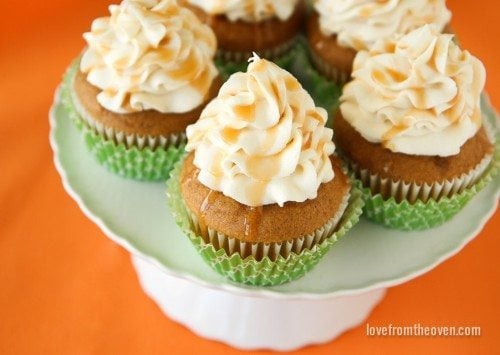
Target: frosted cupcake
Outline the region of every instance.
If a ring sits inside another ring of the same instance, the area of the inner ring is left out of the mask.
[[[455,214],[484,185],[485,177],[491,175],[494,147],[484,128],[480,103],[480,97],[485,81],[485,70],[481,62],[453,42],[452,35],[436,33],[430,26],[424,26],[406,35],[375,43],[371,50],[359,52],[354,63],[353,80],[344,87],[339,113],[334,121],[335,139],[356,175],[366,188],[365,195],[367,216],[388,226],[405,229],[420,229],[438,225]]]
[[[308,26],[308,38],[312,60],[318,70],[328,78],[339,83],[345,83],[349,78],[352,71],[353,60],[358,51],[370,49],[377,40],[388,38],[397,33],[405,34],[425,24],[430,24],[439,32],[446,31],[451,15],[445,4],[445,0],[314,0],[314,7],[315,11],[309,19]]]
[[[203,21],[211,26],[217,36],[218,44],[218,57],[224,61],[235,62],[244,62],[255,52],[266,58],[274,60],[285,54],[292,47],[297,36],[301,29],[304,11],[304,6],[302,0],[230,0],[226,1],[210,0],[183,0],[184,4],[193,10]]]
[[[187,126],[197,120],[206,103],[216,95],[221,83],[213,60],[216,49],[216,38],[209,27],[201,23],[191,11],[180,7],[172,0],[125,0],[119,5],[109,6],[110,16],[96,19],[92,25],[91,31],[84,34],[87,46],[80,61],[72,67],[66,78],[69,110],[74,114],[86,137],[85,141],[100,162],[117,174],[127,177],[148,180],[165,179],[174,162],[183,151],[186,139],[184,131]]]
[[[341,162],[333,153],[332,130],[325,127],[326,111],[315,106],[312,99],[291,74],[272,63],[254,56],[247,71],[234,74],[222,87],[218,96],[204,110],[199,121],[187,129],[189,155],[173,174],[169,184],[169,202],[178,222],[203,256],[213,268],[235,281],[261,285],[279,284],[301,276],[318,262],[335,240],[346,232],[357,220],[361,211],[359,191],[351,189],[351,183],[342,169]]]

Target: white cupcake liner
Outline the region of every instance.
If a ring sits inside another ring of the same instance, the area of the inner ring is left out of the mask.
[[[328,63],[315,53],[313,49],[310,49],[309,51],[311,59],[314,65],[319,72],[326,77],[331,80],[340,85],[344,84],[350,80],[351,74],[341,70],[337,67],[333,66]]]
[[[467,189],[474,185],[482,176],[489,166],[493,158],[493,155],[486,155],[474,169],[450,180],[446,180],[429,184],[419,184],[415,182],[407,182],[399,180],[393,180],[389,178],[383,178],[376,174],[372,173],[367,169],[361,169],[359,165],[349,161],[350,167],[358,179],[360,179],[364,187],[369,187],[373,195],[380,194],[385,200],[393,196],[397,202],[405,200],[411,203],[419,200],[425,203],[431,199],[438,201],[440,199],[444,197],[450,197]]]
[[[216,59],[221,60],[225,62],[247,62],[249,58],[253,56],[253,52],[255,52],[263,58],[269,59],[273,60],[283,55],[291,49],[295,44],[299,36],[296,36],[291,39],[273,48],[263,50],[263,51],[250,51],[238,52],[228,51],[221,49],[217,50]]]
[[[211,228],[201,226],[195,213],[186,208],[191,229],[204,240],[205,243],[213,245],[216,250],[223,248],[228,256],[238,253],[243,260],[250,255],[257,260],[261,260],[267,256],[272,262],[280,255],[286,259],[292,253],[299,254],[307,249],[311,249],[316,245],[318,245],[333,234],[348,205],[350,193],[346,193],[337,212],[326,224],[310,234],[293,239],[288,241],[267,243],[261,242],[245,242],[236,238],[232,238]]]
[[[111,127],[107,127],[101,123],[93,119],[91,114],[84,108],[74,90],[70,90],[72,103],[82,122],[87,128],[107,140],[112,141],[116,144],[124,144],[127,148],[134,147],[141,149],[148,147],[153,150],[157,148],[179,147],[187,141],[185,132],[172,133],[166,136],[162,135],[156,136],[133,134],[129,134],[116,130]]]

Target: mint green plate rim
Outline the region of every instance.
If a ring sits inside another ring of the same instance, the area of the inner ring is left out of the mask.
[[[163,182],[138,182],[117,177],[100,166],[90,156],[86,156],[83,142],[75,138],[78,133],[64,112],[57,91],[50,112],[50,143],[54,153],[54,164],[61,177],[64,188],[77,203],[87,217],[100,227],[106,236],[133,254],[150,262],[171,276],[210,288],[244,296],[284,299],[320,299],[359,294],[404,283],[429,271],[456,254],[481,231],[486,223],[496,210],[500,193],[500,176],[487,186],[454,218],[440,227],[426,231],[408,232],[390,230],[372,223],[364,219],[330,251],[315,269],[299,280],[284,285],[269,287],[259,287],[235,284],[221,277],[217,278],[209,273],[214,273],[195,252],[188,240],[184,238],[192,253],[185,249],[189,264],[204,265],[206,270],[202,268],[202,276],[191,270],[180,270],[168,260],[163,259],[158,250],[173,246],[168,239],[183,234],[168,216],[150,224],[146,223],[140,231],[123,230],[122,223],[107,216],[96,205],[95,196],[90,196],[86,189],[92,191],[102,182],[101,178],[111,180],[117,189],[125,188],[155,192],[150,197],[163,205],[165,209],[160,215],[167,214]],[[401,259],[399,247],[409,253],[425,240],[440,250],[427,255],[415,265],[401,265],[402,260],[391,260],[391,257]],[[176,230],[151,243],[161,243],[149,249],[144,242],[145,235],[163,227],[154,223],[166,224],[171,223]],[[377,250],[375,265],[385,264],[378,270],[360,258],[348,264],[354,254],[364,249]],[[482,102],[488,120],[494,127],[498,127],[498,116],[489,103],[488,97],[484,96]],[[90,166],[95,177],[79,176]],[[333,286],[321,288],[323,284],[333,282]],[[393,270],[384,270],[390,264]],[[139,202],[131,198],[131,204]],[[75,150],[79,156],[72,156]],[[80,164],[71,165],[76,160]],[[113,208],[106,212],[113,213]],[[471,218],[464,218],[469,213]],[[429,233],[436,235],[429,238]],[[392,247],[397,241],[397,248]],[[80,170],[77,165],[83,165]],[[113,197],[118,191],[113,191]]]

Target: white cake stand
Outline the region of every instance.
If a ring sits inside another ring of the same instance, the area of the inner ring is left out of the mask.
[[[329,254],[307,276],[288,284],[266,288],[250,287],[229,282],[207,266],[175,224],[167,209],[164,183],[149,183],[127,180],[111,174],[95,162],[85,148],[83,142],[56,96],[50,115],[51,132],[50,137],[56,166],[66,190],[76,201],[85,214],[100,227],[107,236],[130,252],[143,289],[171,319],[183,324],[200,336],[219,341],[241,349],[256,349],[291,350],[308,345],[328,342],[343,332],[362,323],[372,310],[383,298],[387,287],[404,283],[432,269],[458,252],[479,233],[496,208],[499,196],[500,182],[498,178],[480,193],[451,221],[437,228],[422,232],[402,232],[386,229],[363,219],[351,232],[334,246]],[[495,124],[496,116],[485,101],[484,108],[488,113],[489,120]]]

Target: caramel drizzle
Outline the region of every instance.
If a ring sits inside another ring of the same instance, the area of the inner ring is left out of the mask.
[[[208,227],[206,223],[206,214],[210,207],[213,203],[214,202],[216,197],[216,193],[212,190],[209,190],[208,194],[206,195],[199,208],[199,223],[201,236],[205,238],[206,242],[208,239]]]
[[[385,143],[391,140],[400,133],[404,131],[409,127],[404,124],[400,124],[393,127],[384,134],[382,138],[382,141]]]
[[[263,206],[259,206],[255,207],[248,207],[246,213],[244,217],[244,234],[250,241],[254,241],[257,239],[259,230],[260,223],[262,218]]]
[[[244,235],[251,241],[257,240],[263,210],[263,206],[258,206],[256,207],[247,207],[246,210],[243,223]],[[200,233],[204,240],[208,242],[208,227],[206,221],[206,217],[207,213],[216,200],[219,193],[213,190],[209,190],[208,194],[204,198],[199,208],[199,218]],[[265,189],[265,184],[261,184],[257,183],[254,187],[247,192],[251,193],[255,193],[254,197],[256,200],[260,200]]]

